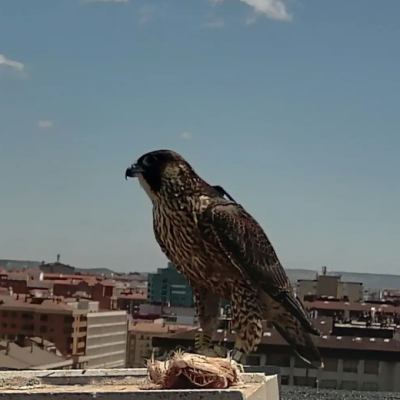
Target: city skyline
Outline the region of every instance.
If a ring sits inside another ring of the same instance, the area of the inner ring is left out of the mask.
[[[147,272],[166,263],[152,233],[151,204],[137,182],[123,180],[126,167],[146,151],[164,147],[180,152],[210,184],[220,184],[259,221],[273,244],[285,268],[319,269],[323,264],[334,270],[395,274],[400,264],[398,241],[400,234],[400,187],[396,182],[400,167],[397,105],[400,99],[397,45],[399,1],[390,0],[380,9],[376,0],[356,0],[350,3],[281,0],[168,2],[146,1],[81,1],[57,2],[38,0],[34,6],[19,0],[0,5],[0,95],[0,180],[2,187],[0,202],[0,249],[2,258],[53,261],[58,252],[66,263],[79,267],[115,269],[122,272],[136,269]]]

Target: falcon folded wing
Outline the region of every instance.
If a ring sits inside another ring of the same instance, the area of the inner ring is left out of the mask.
[[[321,334],[313,327],[309,317],[302,303],[296,298],[289,280],[277,256],[273,247],[265,233],[257,221],[238,204],[228,202],[212,204],[206,209],[202,223],[211,229],[222,250],[238,270],[245,276],[258,283],[260,287],[297,319],[306,331],[315,335]]]

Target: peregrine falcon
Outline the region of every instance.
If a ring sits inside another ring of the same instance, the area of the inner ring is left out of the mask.
[[[302,303],[295,295],[289,280],[267,236],[257,221],[220,186],[211,186],[201,178],[181,155],[169,150],[158,150],[144,154],[125,171],[125,178],[137,178],[150,199],[153,207],[153,227],[156,240],[165,255],[187,279],[193,291],[195,305],[202,333],[196,337],[195,347],[199,351],[209,348],[218,324],[220,299],[226,299],[231,303],[232,323],[236,338],[232,356],[238,362],[243,354],[248,354],[255,350],[262,338],[262,319],[269,320],[275,328],[292,347],[299,357],[317,368],[321,368],[323,364],[321,357],[312,339],[312,335],[319,337],[320,333],[314,326]]]

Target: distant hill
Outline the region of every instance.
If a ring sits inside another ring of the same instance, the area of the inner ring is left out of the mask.
[[[42,262],[36,261],[28,261],[10,260],[0,259],[0,267],[4,268],[9,271],[24,270],[22,269],[29,268],[34,268],[38,267],[41,263]]]
[[[75,268],[75,271],[80,273],[85,274],[101,275],[103,274],[108,277],[115,272],[107,268]]]
[[[351,272],[329,271],[329,275],[342,275],[342,281],[357,282],[362,282],[365,289],[374,289],[378,290],[387,289],[400,289],[400,275],[379,274]],[[36,268],[42,263],[38,261],[31,261],[9,260],[0,259],[0,266],[10,271],[21,270],[25,268]],[[305,269],[285,269],[291,282],[295,283],[300,279],[315,279],[317,271]],[[81,273],[98,274],[98,275],[105,274],[103,275],[109,277],[116,272],[106,268],[76,268],[75,271]]]
[[[22,270],[30,268],[37,268],[42,263],[38,261],[30,261],[12,260],[0,259],[0,267],[4,268],[9,271],[13,271]],[[107,268],[75,268],[76,272],[88,274],[97,274],[99,275],[104,274],[104,276],[111,276],[111,274],[115,272]]]

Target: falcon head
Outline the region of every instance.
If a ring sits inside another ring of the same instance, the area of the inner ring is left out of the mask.
[[[198,178],[193,169],[183,157],[177,153],[170,150],[158,150],[144,154],[132,165],[125,171],[125,178],[138,178],[141,185],[152,200],[160,195],[164,189],[164,194],[176,194],[189,184],[195,182]]]

